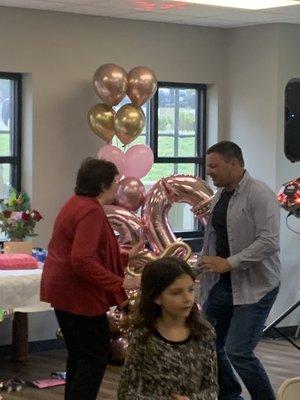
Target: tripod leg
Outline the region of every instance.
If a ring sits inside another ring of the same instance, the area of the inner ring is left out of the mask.
[[[300,320],[298,326],[299,327],[297,327],[295,335],[295,339],[297,339],[300,332]]]
[[[263,334],[264,334],[273,328],[280,322],[285,318],[293,311],[299,306],[300,306],[300,300],[299,300],[276,319],[263,330]]]
[[[299,350],[300,350],[300,347],[293,341],[284,334],[279,330],[275,327],[272,328],[275,330],[276,330],[276,332],[290,343]]]

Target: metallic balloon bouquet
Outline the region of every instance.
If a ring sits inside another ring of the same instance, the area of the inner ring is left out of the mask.
[[[114,64],[104,64],[98,68],[94,75],[93,83],[96,93],[102,101],[91,108],[88,113],[89,126],[94,133],[107,143],[98,150],[97,157],[113,162],[119,170],[120,177],[125,176],[120,180],[115,205],[105,206],[105,211],[112,227],[119,236],[118,240],[122,251],[126,251],[131,246],[143,240],[145,246],[127,268],[126,272],[132,275],[140,274],[146,262],[167,255],[175,255],[185,258],[190,264],[197,263],[197,258],[186,244],[176,238],[168,220],[168,213],[174,202],[191,204],[191,211],[205,225],[213,193],[204,181],[191,175],[174,175],[159,179],[147,193],[141,180],[152,168],[154,157],[151,148],[144,144],[133,145],[126,152],[110,143],[115,134],[122,143],[124,147],[135,140],[141,133],[145,125],[145,116],[141,106],[154,95],[157,89],[157,81],[154,73],[147,67],[135,67],[127,74],[123,68]],[[129,327],[138,304],[139,296],[139,289],[128,290],[128,302],[126,310],[112,309],[107,313],[113,338],[111,343],[112,355],[116,361],[123,361],[126,353],[130,331]],[[120,107],[117,111],[113,108],[123,100],[127,94],[131,102]]]
[[[128,266],[126,272],[132,275],[139,275],[147,262],[165,256],[174,255],[184,258],[193,268],[197,268],[199,255],[192,253],[188,245],[177,239],[168,221],[168,213],[174,202],[182,202],[191,205],[191,211],[205,226],[210,208],[213,192],[201,179],[188,175],[173,175],[159,180],[146,194],[141,195],[142,191],[139,184],[135,184],[135,178],[126,178],[132,181],[127,181],[128,189],[120,183],[116,199],[116,205],[105,206],[105,211],[112,227],[119,235],[119,243],[122,251],[126,251],[129,245],[134,245],[143,240],[145,244],[143,248]],[[128,291],[128,305],[126,310],[111,310],[108,315],[114,337],[112,341],[112,352],[115,359],[124,360],[128,343],[128,335],[130,331],[124,329],[124,321],[128,319],[129,325],[133,318],[139,299],[139,293],[138,289]],[[136,204],[140,204],[141,216],[132,211]]]

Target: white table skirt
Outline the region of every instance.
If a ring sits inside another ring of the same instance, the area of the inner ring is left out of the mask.
[[[51,308],[49,304],[40,301],[40,285],[42,269],[33,269],[31,270],[0,270],[0,308],[13,311],[14,312],[35,312],[51,310]]]

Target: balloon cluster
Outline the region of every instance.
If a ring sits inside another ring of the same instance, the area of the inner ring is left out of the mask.
[[[154,159],[153,153],[150,147],[144,144],[134,145],[125,152],[116,146],[109,144],[115,134],[124,146],[134,141],[141,133],[145,125],[145,116],[141,106],[154,95],[157,89],[157,80],[154,73],[147,67],[138,66],[132,69],[128,74],[122,67],[111,63],[100,66],[95,73],[93,81],[94,87],[97,94],[103,102],[95,105],[88,111],[88,120],[90,127],[95,134],[108,143],[101,147],[97,153],[97,157],[113,162],[117,166],[120,176],[129,177],[142,178],[151,170]],[[124,105],[116,111],[113,107],[117,105],[123,100],[126,94],[132,102]],[[134,184],[140,185],[141,191],[143,191],[141,182],[130,183],[127,181],[123,183],[125,191],[132,190],[128,188]],[[135,206],[135,209],[139,208],[141,204]]]
[[[186,203],[191,206],[191,210],[198,219],[205,225],[207,216],[210,209],[213,192],[209,186],[202,180],[196,177],[189,175],[172,175],[161,179],[153,185],[146,195],[144,190],[137,182],[137,178],[125,178],[120,184],[117,194],[117,205],[113,205],[105,206],[105,212],[112,227],[119,235],[119,242],[121,247],[136,244],[143,238],[145,242],[145,247],[139,254],[140,258],[146,261],[162,255],[166,249],[178,241],[170,225],[168,218],[169,211],[174,203]],[[141,216],[138,216],[135,212],[140,205],[141,209]],[[186,251],[182,249],[181,253],[184,257]]]
[[[96,71],[94,75],[93,82],[96,93],[103,102],[95,105],[88,111],[88,121],[92,131],[102,139],[109,142],[115,134],[124,145],[129,144],[139,136],[143,129],[145,124],[145,116],[141,106],[154,95],[157,89],[157,80],[153,72],[148,67],[139,66],[132,69],[128,74],[122,67],[111,63],[100,66]],[[119,104],[126,95],[130,98],[131,103],[124,105],[116,112],[112,107]]]
[[[120,176],[130,177],[134,177],[139,179],[145,176],[151,169],[153,164],[154,158],[153,153],[150,147],[144,144],[138,144],[131,147],[124,153],[121,149],[116,146],[109,144],[105,144],[107,145],[102,146],[97,153],[97,158],[102,159],[113,162],[117,166]]]
[[[126,357],[127,349],[129,344],[129,340],[131,332],[128,328],[132,323],[134,316],[135,311],[137,307],[139,299],[139,290],[129,290],[127,292],[128,300],[126,310],[120,310],[116,309],[108,311],[107,314],[109,325],[112,336],[110,346],[111,344],[111,357],[114,362],[122,363]]]
[[[168,220],[168,212],[174,203],[186,203],[191,206],[191,210],[205,225],[213,193],[203,180],[190,175],[173,175],[159,180],[147,193],[143,184],[140,179],[149,173],[152,167],[154,159],[152,150],[149,146],[142,144],[133,145],[125,152],[112,144],[107,143],[98,150],[97,157],[113,162],[117,166],[120,177],[125,176],[119,183],[115,204],[105,206],[105,211],[113,230],[119,234],[118,240],[122,251],[127,251],[134,245],[143,241],[144,247],[130,263],[126,270],[130,275],[140,274],[146,262],[168,255],[175,255],[188,260],[191,264],[195,262],[195,255],[191,255],[191,249],[184,243],[176,239]],[[102,139],[109,143],[115,134],[124,145],[131,143],[139,136],[145,126],[145,117],[141,106],[154,95],[157,89],[157,81],[153,72],[148,67],[135,67],[127,74],[124,69],[114,64],[103,64],[95,73],[93,82],[97,94],[103,102],[95,105],[88,111],[88,120],[92,131]],[[121,327],[124,321],[132,318],[139,299],[139,289],[128,291],[128,305],[126,310],[111,309],[107,314],[112,334],[111,348],[113,359],[121,361],[125,358],[130,331]],[[121,106],[117,111],[113,109],[127,94],[132,103]]]
[[[189,204],[194,215],[199,218],[202,223],[206,224],[207,215],[210,209],[213,192],[202,179],[188,175],[174,175],[160,179],[146,194],[136,178],[126,178],[120,182],[117,197],[117,205],[108,205],[104,207],[109,221],[112,227],[119,235],[118,241],[124,252],[131,246],[144,239],[144,247],[133,261],[127,268],[127,272],[132,275],[139,275],[147,261],[170,255],[176,255],[185,259],[192,265],[197,263],[197,256],[191,253],[189,246],[176,238],[168,221],[168,213],[173,203],[177,202]],[[107,314],[112,334],[111,349],[113,360],[121,363],[125,358],[130,334],[130,330],[121,327],[126,318],[129,327],[139,300],[139,289],[127,291],[128,305],[126,310],[111,310]],[[141,217],[135,213],[139,207],[141,211]]]

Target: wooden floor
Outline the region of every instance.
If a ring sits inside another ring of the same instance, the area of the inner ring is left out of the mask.
[[[264,365],[270,377],[273,386],[276,391],[282,382],[287,378],[300,375],[300,351],[285,341],[281,341],[265,340],[260,343],[257,349],[257,353]],[[53,351],[31,354],[28,362],[21,364],[15,363],[5,360],[0,360],[0,380],[7,377],[16,376],[29,381],[40,378],[49,378],[52,371],[64,370],[65,354],[65,350],[51,350]],[[24,387],[20,393],[12,392],[8,394],[1,392],[5,400],[21,399],[28,400],[63,400],[63,387],[50,388],[46,389],[39,389],[28,387]],[[106,373],[98,399],[107,400],[116,400],[116,389],[121,369],[120,367],[113,366],[109,366]],[[245,400],[250,399],[249,395],[245,392]]]

